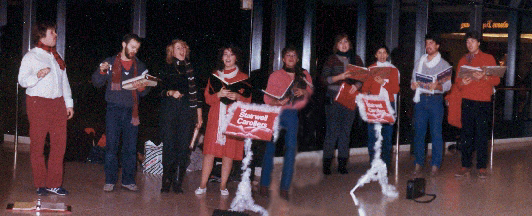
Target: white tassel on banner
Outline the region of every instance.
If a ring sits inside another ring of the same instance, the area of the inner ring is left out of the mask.
[[[377,139],[374,147],[375,153],[374,159],[371,163],[371,167],[358,181],[356,185],[350,192],[350,194],[355,204],[355,205],[359,206],[359,203],[355,196],[354,191],[358,188],[363,186],[363,185],[372,181],[378,181],[382,189],[382,193],[386,196],[394,198],[398,198],[398,193],[396,189],[393,185],[388,184],[387,172],[386,165],[381,158],[381,150],[382,142],[383,138],[381,132],[382,128],[382,124],[375,124],[375,128]],[[361,209],[359,209],[360,214]]]
[[[252,140],[249,138],[245,138],[245,157],[242,161],[242,168],[241,168],[244,172],[242,176],[241,182],[239,183],[238,188],[236,195],[231,204],[230,211],[235,211],[242,212],[246,210],[250,210],[254,212],[260,213],[264,216],[268,216],[268,212],[264,208],[259,205],[255,204],[252,195],[252,189],[250,179],[251,169],[248,167],[252,159],[253,154],[251,148],[252,144]]]

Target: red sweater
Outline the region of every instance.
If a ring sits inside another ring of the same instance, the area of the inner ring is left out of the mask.
[[[394,99],[393,95],[398,93],[399,91],[398,70],[394,67],[391,73],[390,72],[389,81],[382,86],[383,87],[388,91],[390,103],[394,101]],[[375,81],[373,77],[369,77],[364,83],[360,91],[366,93],[368,93],[372,95],[379,95],[380,93],[381,85],[377,82]],[[374,64],[369,67],[376,66],[376,64],[375,64]]]
[[[281,70],[274,71],[269,77],[267,85],[266,92],[277,94],[282,94],[286,89],[286,88],[294,78],[293,78],[283,69],[279,69]],[[307,84],[306,90],[308,93],[303,100],[298,101],[293,104],[287,104],[282,107],[282,109],[295,109],[300,110],[304,108],[308,102],[310,96],[313,92],[313,89]],[[274,99],[272,97],[265,94],[264,99],[265,104],[273,105]],[[309,73],[304,69],[304,73],[308,82],[312,84],[312,79]]]
[[[455,84],[460,92],[462,97],[463,98],[476,101],[482,101],[487,102],[491,101],[491,96],[493,93],[493,87],[496,86],[500,83],[500,78],[496,76],[486,76],[489,78],[478,80],[473,80],[467,85],[462,85],[462,79],[457,76],[455,80]],[[461,66],[466,65],[474,67],[491,66],[496,66],[496,62],[493,56],[489,54],[479,51],[474,57],[470,64],[468,63],[465,56],[461,58],[457,66],[458,74]]]

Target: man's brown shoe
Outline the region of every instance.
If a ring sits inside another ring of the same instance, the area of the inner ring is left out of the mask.
[[[432,166],[430,175],[432,176],[436,176],[438,174],[439,168],[436,166]]]
[[[265,186],[260,186],[259,190],[259,194],[264,197],[269,197],[269,188]]]
[[[456,174],[455,172],[455,177],[466,177],[470,176],[471,170],[471,168],[463,167],[461,167],[459,171]]]
[[[484,168],[480,168],[482,169],[479,169],[478,177],[482,179],[486,179],[488,176],[488,171]]]
[[[417,176],[421,175],[422,171],[422,166],[418,164],[415,164],[415,167],[413,171],[412,170],[412,174],[413,176]]]
[[[280,197],[286,200],[287,202],[289,199],[289,191],[285,190],[280,190]]]

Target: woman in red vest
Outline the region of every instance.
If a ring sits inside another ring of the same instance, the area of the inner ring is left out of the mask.
[[[395,66],[388,61],[389,51],[385,45],[378,46],[375,56],[377,60],[374,64],[370,65],[370,67],[390,67],[392,69],[388,77],[384,77],[376,76],[368,78],[364,83],[360,91],[372,95],[382,95],[388,97],[394,109],[395,109],[394,103],[395,99],[394,95],[396,95],[399,91],[399,72]],[[389,169],[390,167],[392,146],[393,124],[383,124],[382,127],[381,133],[383,137],[382,146],[382,158]],[[374,153],[375,153],[374,148],[375,142],[377,141],[376,132],[374,128],[376,124],[368,123],[368,150],[370,157],[370,162],[373,161]]]
[[[213,84],[220,81],[215,80],[214,76],[211,76],[205,89],[205,101],[210,107],[208,117],[208,123],[206,128],[203,152],[204,156],[202,168],[202,174],[200,187],[196,189],[195,193],[199,195],[206,193],[206,188],[209,177],[213,167],[215,157],[222,158],[222,168],[220,190],[222,196],[228,196],[227,183],[232,166],[233,160],[242,160],[244,149],[244,141],[228,137],[221,133],[220,122],[225,115],[227,110],[232,102],[236,101],[251,102],[251,94],[245,94],[242,90],[232,91],[223,87],[216,89]],[[244,67],[237,66],[241,59],[241,50],[233,46],[220,49],[219,60],[216,70],[212,73],[228,83],[246,80],[249,75],[239,70]]]

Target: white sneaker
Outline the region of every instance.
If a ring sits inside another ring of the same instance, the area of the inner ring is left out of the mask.
[[[195,190],[195,194],[198,195],[205,194],[207,190],[207,188],[203,188],[199,187]]]
[[[225,190],[220,190],[222,196],[228,196],[229,194],[229,193],[228,189],[223,189]]]
[[[138,188],[136,184],[131,184],[127,185],[122,185],[122,187],[127,189],[131,191],[138,191]]]
[[[115,184],[105,184],[103,188],[104,191],[109,192],[113,191],[114,189]]]

